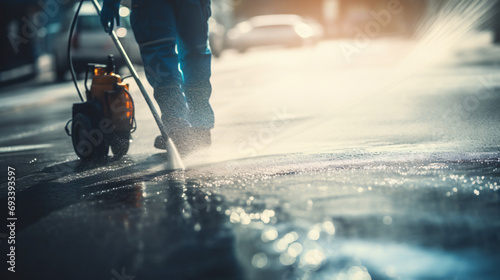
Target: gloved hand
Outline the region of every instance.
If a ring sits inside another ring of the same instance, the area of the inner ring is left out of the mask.
[[[105,31],[110,34],[113,30],[114,29],[114,25],[115,19],[118,27],[120,24],[120,18],[119,13],[120,1],[122,0],[104,0],[101,12],[101,22],[103,26]]]

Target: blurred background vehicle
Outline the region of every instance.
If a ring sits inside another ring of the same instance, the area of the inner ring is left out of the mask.
[[[42,33],[32,23],[29,19],[41,9],[37,7],[36,0],[1,0],[0,19],[0,49],[0,84],[15,82],[20,82],[35,77],[38,71],[37,66],[37,61],[40,51],[37,42],[37,38]]]
[[[322,36],[322,31],[318,24],[312,24],[301,17],[297,15],[288,15],[282,14],[280,15],[266,15],[253,17],[245,21],[241,22],[228,32],[229,47],[237,49],[240,52],[244,52],[248,49],[253,47],[274,45],[295,46],[299,46],[316,43]]]
[[[87,63],[99,63],[106,64],[108,54],[113,54],[115,57],[115,63],[118,69],[126,65],[112,41],[109,35],[104,32],[99,18],[96,13],[95,9],[91,2],[87,2],[82,5],[74,36],[71,41],[72,51],[72,57],[76,73],[80,73],[84,71]],[[75,5],[72,13],[67,13],[60,23],[61,27],[55,38],[55,43],[53,51],[54,65],[56,75],[58,80],[64,80],[69,69],[67,57],[67,45],[69,30],[73,16],[77,6]],[[142,63],[138,46],[135,40],[130,24],[129,18],[130,8],[123,6],[119,10],[121,18],[121,26],[116,29],[116,33],[133,63],[138,64]]]
[[[209,42],[210,46],[213,56],[217,58],[221,56],[222,53],[227,46],[226,47],[227,42],[226,37],[226,30],[225,26],[219,23],[216,19],[212,17],[209,21]]]

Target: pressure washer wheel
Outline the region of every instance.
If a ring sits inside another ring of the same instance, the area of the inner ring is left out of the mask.
[[[109,144],[105,136],[101,133],[93,133],[100,130],[98,130],[92,124],[91,118],[86,115],[82,113],[77,113],[74,117],[72,121],[72,140],[74,149],[77,155],[83,160],[88,160],[92,161],[105,159],[107,157],[109,150]]]
[[[116,158],[120,158],[127,154],[128,150],[129,150],[130,140],[130,134],[129,130],[124,132],[116,132],[110,136],[109,140],[109,144],[113,153]]]

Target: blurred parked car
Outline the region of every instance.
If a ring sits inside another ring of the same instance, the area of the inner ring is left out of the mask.
[[[76,73],[85,71],[87,63],[106,63],[108,54],[114,54],[117,69],[125,65],[125,61],[121,56],[109,35],[105,33],[92,3],[87,2],[82,5],[73,38],[71,39],[72,51],[72,58]],[[61,23],[62,27],[56,37],[55,47],[53,51],[56,73],[59,80],[63,79],[69,69],[67,54],[67,48],[69,32],[74,13],[76,10],[76,7],[65,15]],[[121,18],[121,26],[115,29],[116,33],[133,63],[138,64],[142,64],[139,48],[136,42],[130,25],[129,16],[130,12],[129,8],[122,6],[119,11]]]
[[[26,20],[32,17],[37,11],[39,4],[35,0],[27,1],[17,1],[11,0],[7,1],[3,0],[1,5],[0,14],[0,42],[0,86],[4,84],[25,81],[34,78],[38,73],[37,63],[39,58],[40,52],[37,43],[37,36],[26,36]]]
[[[226,47],[226,29],[223,25],[218,23],[214,18],[210,18],[209,23],[209,41],[211,50],[214,57],[220,57],[223,51]]]
[[[323,35],[323,31],[320,25],[307,20],[297,15],[264,15],[251,18],[238,24],[228,32],[228,45],[232,48],[234,48],[241,52],[243,52],[252,47],[274,45],[295,46],[299,46],[310,43],[314,45]]]

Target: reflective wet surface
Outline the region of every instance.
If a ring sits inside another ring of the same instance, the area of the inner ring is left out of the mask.
[[[499,191],[499,159],[486,154],[479,159],[450,160],[444,154],[440,160],[428,161],[385,160],[374,157],[365,162],[336,160],[334,155],[322,155],[324,159],[296,157],[287,157],[286,162],[294,159],[315,167],[293,172],[282,164],[273,165],[282,172],[267,172],[265,168],[249,173],[247,168],[224,173],[215,165],[180,172],[164,173],[160,156],[152,156],[139,163],[116,162],[103,166],[78,166],[77,162],[65,165],[65,172],[79,170],[79,176],[67,175],[54,180],[50,168],[34,174],[46,178],[18,194],[17,199],[29,207],[19,207],[18,262],[31,269],[21,272],[31,276],[42,275],[56,279],[89,279],[125,268],[126,274],[142,279],[322,279],[459,279],[472,277],[476,279],[495,279],[498,260],[500,219]]]

